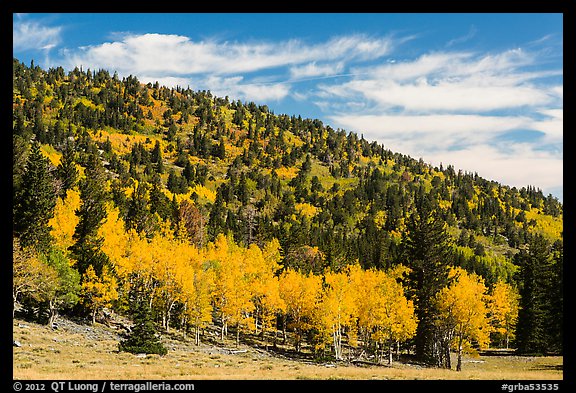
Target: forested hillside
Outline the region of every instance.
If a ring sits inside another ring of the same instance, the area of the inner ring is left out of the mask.
[[[106,309],[131,317],[136,326],[119,348],[127,351],[165,353],[154,332],[158,329],[187,331],[199,342],[208,323],[220,326],[222,339],[232,331],[238,341],[253,334],[273,345],[290,338],[295,350],[342,359],[343,349],[391,357],[393,348],[413,349],[420,360],[443,367],[450,367],[449,349],[459,352],[485,346],[513,347],[524,353],[562,352],[563,205],[533,185],[517,189],[453,167],[449,163],[435,167],[352,133],[325,125],[320,120],[277,114],[264,105],[213,96],[210,92],[140,83],[134,76],[121,79],[105,70],[75,69],[67,74],[62,67],[45,70],[13,60],[13,301],[28,318],[49,322],[58,313],[83,317],[94,323]]]

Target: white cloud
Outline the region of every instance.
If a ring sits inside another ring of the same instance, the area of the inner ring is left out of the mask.
[[[466,42],[473,38],[476,35],[477,31],[476,27],[473,25],[471,25],[469,30],[467,34],[463,36],[450,40],[446,45],[446,47],[448,47]]]
[[[394,81],[386,80],[356,80],[343,85],[342,89],[351,93],[358,93],[368,99],[374,101],[380,108],[400,107],[406,110],[414,112],[445,111],[453,112],[464,111],[478,112],[532,105],[541,105],[547,103],[550,99],[546,92],[531,86],[500,86],[495,84],[488,86],[482,85],[472,79],[456,81],[446,79],[433,83],[423,76],[409,83],[400,84]]]
[[[18,19],[13,22],[13,51],[38,50],[49,50],[58,45],[61,41],[61,34],[62,28],[58,26],[51,27],[42,25],[42,24],[36,21],[26,21],[23,15],[18,15]]]
[[[500,53],[480,56],[467,52],[425,54],[414,60],[353,69],[352,74],[358,76],[352,80],[339,85],[327,84],[320,86],[324,98],[366,99],[372,101],[375,109],[384,110],[394,108],[413,113],[448,112],[463,112],[474,113],[529,106],[540,106],[550,103],[553,99],[548,91],[533,82],[540,78],[562,74],[560,70],[529,72],[522,71],[522,67],[532,64],[534,60],[532,55],[521,50],[516,49]]]
[[[116,70],[120,73],[185,75],[206,73],[217,75],[248,73],[273,68],[291,66],[318,61],[338,61],[356,59],[375,59],[390,52],[392,44],[389,38],[371,38],[361,35],[338,37],[322,43],[314,44],[306,44],[298,40],[291,40],[274,43],[265,42],[257,43],[219,42],[215,40],[193,41],[186,36],[159,34],[144,34],[142,35],[126,35],[120,40],[82,48],[74,52],[68,52],[68,66],[73,67],[82,64],[91,64],[93,68],[99,67]]]
[[[410,115],[344,115],[332,116],[331,120],[338,126],[345,129],[362,133],[366,137],[383,141],[387,144],[401,145],[409,151],[397,150],[417,157],[426,151],[445,151],[455,146],[471,145],[485,143],[497,136],[507,131],[524,128],[532,124],[532,119],[516,116],[493,116],[444,114],[414,116]]]
[[[543,109],[538,112],[546,116],[546,119],[534,121],[531,125],[533,129],[544,132],[545,138],[544,143],[563,143],[563,109]]]
[[[291,67],[290,70],[291,77],[295,79],[315,77],[318,76],[331,76],[336,75],[342,72],[344,68],[344,63],[340,62],[333,64],[325,64],[319,65],[315,62],[313,62],[300,66]]]
[[[293,78],[322,77],[342,72],[346,62],[378,58],[390,53],[393,41],[389,38],[373,38],[359,34],[332,38],[324,42],[308,44],[298,40],[288,40],[280,42],[257,42],[253,43],[223,42],[213,39],[194,41],[187,36],[160,34],[124,34],[116,33],[113,41],[62,52],[68,68],[83,65],[96,69],[102,68],[118,72],[120,76],[135,75],[144,81],[158,81],[169,86],[190,84],[193,88],[206,88],[218,95],[263,102],[281,100],[291,93],[290,80],[278,83],[278,78],[284,78],[287,70]],[[262,77],[247,79],[248,74],[271,69],[280,69],[280,75],[274,75],[271,80],[262,82]]]

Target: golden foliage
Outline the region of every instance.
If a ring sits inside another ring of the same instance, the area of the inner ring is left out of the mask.
[[[489,342],[489,336],[491,329],[488,318],[488,309],[486,304],[488,300],[487,293],[487,289],[482,278],[475,274],[469,274],[463,268],[451,268],[450,277],[454,280],[451,285],[442,289],[437,296],[437,304],[440,311],[442,320],[454,329],[456,342],[455,343],[461,351],[464,340],[475,340],[481,348],[485,348]]]
[[[75,231],[76,226],[79,221],[79,217],[74,213],[80,206],[80,193],[73,189],[69,189],[64,200],[58,198],[55,206],[53,218],[49,221],[49,225],[52,229],[51,234],[54,239],[56,245],[63,250],[67,250],[69,246],[73,245],[74,241],[72,237]]]

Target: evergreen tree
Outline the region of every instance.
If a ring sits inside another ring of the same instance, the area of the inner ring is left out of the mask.
[[[106,182],[106,176],[101,162],[97,154],[89,154],[86,172],[86,176],[79,184],[80,190],[81,204],[76,214],[79,218],[79,222],[72,237],[75,242],[70,248],[73,256],[77,261],[77,268],[82,275],[90,265],[92,265],[99,276],[107,259],[106,255],[100,250],[103,239],[98,234],[98,230],[102,224],[106,216],[105,204],[107,200],[107,194],[103,186]]]
[[[160,146],[160,142],[157,140],[151,154],[151,162],[155,163],[155,169],[157,173],[162,174],[164,171],[164,166],[163,162],[162,151]]]
[[[437,293],[449,284],[450,252],[451,248],[450,239],[444,223],[434,210],[431,210],[427,204],[421,204],[422,209],[414,212],[409,218],[407,225],[407,232],[403,233],[402,246],[402,260],[412,270],[408,276],[408,285],[409,291],[415,302],[418,325],[415,340],[417,358],[421,361],[443,367],[449,367],[449,344],[436,329],[435,322],[439,314],[434,301]]]
[[[557,253],[554,259],[550,243],[540,234],[532,235],[527,250],[521,250],[515,257],[515,261],[519,266],[518,276],[520,299],[516,337],[516,345],[519,353],[544,353],[554,350],[561,350],[562,343],[559,339],[561,335],[562,311],[562,291],[558,289],[562,285],[561,276],[562,253]]]
[[[171,169],[169,173],[168,179],[167,182],[167,187],[169,191],[175,194],[181,193],[181,181],[177,173],[172,169]]]
[[[556,352],[563,353],[563,317],[564,313],[563,294],[564,289],[563,282],[563,244],[562,240],[557,240],[552,247],[552,255],[553,261],[552,272],[552,278],[550,310],[550,317],[548,320],[548,330],[550,333],[550,350]]]
[[[158,213],[158,214],[164,221],[170,217],[170,200],[165,194],[163,190],[163,186],[159,175],[155,174],[152,178],[152,187],[150,191],[149,201],[150,207],[150,214]]]
[[[23,247],[33,247],[39,251],[44,251],[48,249],[51,239],[50,233],[51,229],[48,223],[53,216],[56,199],[54,184],[53,179],[48,170],[48,161],[41,153],[39,143],[33,143],[28,158],[25,171],[22,176],[22,188],[16,197],[14,213],[13,226],[14,233],[20,237],[20,242]]]
[[[135,229],[138,233],[143,232],[148,236],[153,235],[153,217],[151,216],[148,204],[147,190],[146,183],[139,182],[133,191],[132,195],[128,203],[128,208],[126,216],[126,229]]]
[[[119,350],[136,354],[140,353],[166,355],[167,350],[156,335],[156,329],[152,317],[152,312],[149,304],[146,298],[140,293],[136,293],[132,298],[132,315],[134,325],[128,337],[119,343]]]
[[[71,189],[75,186],[79,176],[79,172],[76,167],[74,150],[70,144],[67,144],[65,149],[63,153],[62,159],[57,168],[57,172],[58,176],[62,182],[61,197],[65,197],[67,190]]]

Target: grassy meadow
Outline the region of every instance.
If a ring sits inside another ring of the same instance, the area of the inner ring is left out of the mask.
[[[563,357],[482,356],[465,357],[462,371],[427,368],[414,364],[395,362],[392,366],[380,365],[357,366],[352,364],[328,362],[316,363],[306,360],[290,358],[254,347],[241,344],[237,346],[231,335],[230,341],[217,345],[205,343],[196,346],[191,338],[184,338],[179,335],[167,335],[162,338],[169,351],[164,358],[156,355],[140,356],[118,351],[119,332],[103,325],[80,325],[60,319],[58,329],[15,319],[13,323],[13,339],[22,346],[13,346],[13,379],[122,380],[154,379],[163,380],[277,380],[306,380],[310,379],[327,380],[457,380],[561,380],[563,376]]]

